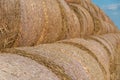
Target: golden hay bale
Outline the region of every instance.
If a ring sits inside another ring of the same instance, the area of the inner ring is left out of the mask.
[[[117,47],[120,42],[120,34],[118,33],[112,33],[110,34],[100,35],[96,37],[97,36],[93,36],[90,38],[98,42],[99,43],[106,49],[107,53],[109,53],[108,56],[109,54],[110,62],[110,70],[111,78],[110,76],[111,80],[114,80],[116,77],[115,71],[116,69],[116,56],[117,58],[116,53],[117,53],[116,50]]]
[[[21,70],[26,66],[31,66],[37,63],[38,64],[35,68],[35,69],[39,66],[43,66],[43,68],[49,71],[48,77],[45,78],[48,79],[49,77],[56,78],[62,80],[82,80],[80,79],[87,80],[114,80],[116,76],[114,75],[120,73],[116,71],[119,70],[118,65],[115,64],[118,62],[119,62],[116,57],[119,53],[120,52],[116,52],[117,50],[114,44],[112,43],[117,44],[120,39],[119,33],[114,34],[110,33],[112,34],[107,34],[99,36],[93,36],[79,39],[79,38],[64,40],[55,43],[47,44],[42,44],[38,46],[32,47],[26,47],[6,49],[2,49],[0,53],[0,64],[5,64],[1,66],[3,66],[7,64],[8,66],[12,66],[4,69],[7,71],[11,70],[13,79],[16,79],[16,73],[13,71],[17,69],[19,70],[20,69],[22,74],[18,77],[21,79],[24,75],[29,76],[28,79],[32,77],[30,76],[33,75],[33,77],[36,73],[24,74],[23,70]],[[45,73],[41,72],[43,73],[36,72],[41,75],[37,75],[37,78],[40,79],[39,76],[42,75],[46,74],[46,70]],[[24,67],[18,68],[18,66],[17,65],[14,69],[14,63],[20,66],[19,64],[23,65]],[[0,68],[0,70],[2,73],[2,77],[4,80],[4,73],[2,70],[2,68]],[[5,63],[5,59],[11,62],[10,64]],[[5,74],[11,75],[6,77],[8,77],[8,78],[12,75],[9,72]],[[32,63],[28,65],[27,62],[30,63],[28,62]],[[26,65],[25,66],[22,64],[26,63]],[[36,77],[31,78],[34,79],[36,79]],[[114,39],[112,40],[109,39],[112,38]],[[3,63],[2,61],[1,59],[3,59]],[[22,58],[22,61],[18,61],[21,60]],[[30,70],[34,71],[33,69]],[[109,42],[108,42],[109,40],[111,41]],[[27,59],[28,59],[30,60],[26,60]],[[119,39],[118,37],[119,35]]]
[[[69,61],[70,61],[69,58],[73,60],[72,61],[76,60],[75,61],[76,64],[81,64],[83,69],[87,74],[86,76],[90,76],[89,77],[88,79],[92,80],[96,80],[100,79],[101,80],[105,80],[104,74],[103,73],[97,61],[90,55],[85,51],[79,48],[69,45],[59,43],[55,43],[53,44],[44,46],[49,48],[46,49],[51,51],[48,51],[51,53],[48,54],[51,54],[53,52],[55,52],[53,56],[55,57],[56,55],[62,58],[63,57],[58,54],[63,54],[63,56],[67,55],[67,57],[65,59]],[[77,75],[72,79],[78,80],[83,78],[80,78],[80,73],[82,72],[79,72],[79,66],[78,68],[77,65],[71,63],[71,65],[68,65],[72,67],[73,67],[72,70],[76,70],[75,71],[71,71],[71,69],[68,69],[72,72],[74,72],[74,75]],[[74,69],[73,65],[74,65],[76,66]],[[77,71],[76,69],[78,69],[78,73]],[[99,75],[95,75],[97,74],[99,73]],[[58,58],[57,58],[57,59],[61,60]],[[96,72],[93,71],[96,70]],[[93,63],[95,64],[90,64]],[[44,52],[43,54],[45,54]],[[67,62],[66,64],[68,64]],[[70,72],[69,73],[70,75]]]
[[[16,49],[12,49],[5,51],[2,52],[7,52],[5,53],[10,52],[12,54],[20,55],[21,56],[31,58],[31,59],[36,61],[36,62],[41,64],[45,66],[49,69],[55,74],[56,74],[57,77],[61,79],[59,80],[75,80],[73,79],[78,80],[82,79],[89,80],[93,80],[88,78],[91,78],[89,77],[91,76],[87,75],[86,70],[84,70],[83,66],[75,59],[70,58],[67,54],[64,54],[60,51],[61,52],[57,51],[59,53],[56,53],[56,50],[58,49],[54,49],[53,50],[52,45],[51,43],[51,47],[48,45],[42,45],[38,47],[34,47],[34,51],[32,48],[24,48]],[[41,49],[38,49],[39,48]]]
[[[88,22],[90,22],[92,20],[91,24],[90,23],[86,23],[86,25],[85,26],[91,26],[89,28],[86,28],[87,27],[81,26],[82,28],[85,28],[86,31],[88,29],[91,28],[92,30],[91,33],[93,33],[93,34],[104,34],[104,33],[117,32],[118,30],[117,30],[117,27],[113,23],[102,11],[100,8],[98,8],[97,6],[91,3],[88,2],[87,1],[81,1],[81,3],[80,4],[76,4],[76,3],[69,3],[69,4],[76,14],[79,15],[78,18],[79,18],[79,20],[81,20],[82,17],[86,19],[82,19],[82,20],[86,20],[82,22],[82,21],[80,21],[80,23],[84,23],[84,22],[87,22],[87,20],[90,20]],[[80,8],[79,10],[78,7],[81,7],[82,6],[84,8],[84,12],[83,9]],[[84,15],[89,14],[89,15],[87,15],[87,19],[85,17]],[[82,12],[81,11],[83,11],[84,15],[81,14]],[[93,30],[93,27],[94,27],[94,30]],[[80,15],[82,16],[80,17]],[[86,34],[88,34],[85,32]],[[81,30],[84,31],[84,30]],[[86,11],[88,11],[86,12]],[[92,17],[90,18],[90,17]],[[93,24],[91,25],[91,24]],[[89,32],[88,33],[89,33]]]
[[[73,11],[72,11],[64,0],[42,0],[5,0],[1,0],[0,5],[1,5],[0,10],[0,32],[1,33],[0,36],[1,41],[0,43],[2,47],[22,46],[31,46],[42,43],[47,43],[52,42],[66,38],[77,37],[81,36],[80,35],[80,28],[79,21],[77,17]]]
[[[110,66],[110,59],[107,52],[104,48],[103,46],[102,46],[98,43],[92,40],[79,39],[75,38],[77,39],[73,39],[60,41],[62,43],[71,45],[79,48],[83,50],[84,50],[89,54],[98,62],[100,67],[102,70],[104,75],[107,75],[105,76],[107,80],[111,79],[110,78],[110,70],[109,72]]]
[[[120,33],[114,33],[118,31],[116,27],[112,21],[106,16],[102,10],[95,5],[90,2],[92,0],[35,0],[1,0],[0,3],[0,47],[1,51],[0,52],[0,79],[9,80],[7,79],[17,80],[15,79],[28,80],[39,80],[44,78],[44,80],[81,80],[112,80],[120,78],[119,73],[120,75],[119,62],[120,62],[119,57],[119,48],[118,44],[120,44]],[[13,47],[20,46],[33,46],[35,45],[40,45],[35,47],[26,47],[6,49],[2,49],[1,48]],[[78,39],[78,37],[86,37],[87,35],[87,38]],[[63,40],[56,43],[52,43],[59,40]],[[88,37],[90,35],[97,35],[97,36]],[[42,43],[51,43],[52,44],[40,44]],[[64,40],[62,39],[68,39],[70,40]],[[110,34],[105,34],[106,33],[112,33]],[[103,34],[105,35],[98,35],[99,34]],[[71,38],[77,38],[75,39],[70,39]]]
[[[37,45],[43,43],[47,43],[54,42],[60,40],[78,37],[82,37],[95,34],[101,34],[113,32],[116,32],[116,28],[114,24],[112,24],[111,20],[105,15],[103,13],[99,8],[91,3],[92,2],[81,0],[77,5],[77,3],[67,2],[63,0],[38,0],[1,0],[0,3],[0,40],[1,40],[0,44],[0,48],[12,47],[21,46],[32,46]]]
[[[111,24],[114,26],[115,26],[113,22],[111,20],[99,7],[92,3],[85,0],[80,0],[81,3],[79,4],[81,5],[88,10],[91,14],[91,15],[95,15],[93,16],[98,17],[102,19],[102,20]],[[117,28],[117,27],[116,26],[116,28]]]
[[[15,54],[7,53],[2,53],[4,54],[0,54],[0,80],[44,80],[42,79],[47,80],[60,80],[53,72],[43,65],[41,64],[39,64],[33,60],[26,57],[20,56]]]

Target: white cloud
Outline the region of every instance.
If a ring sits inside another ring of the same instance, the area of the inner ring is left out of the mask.
[[[113,10],[117,10],[120,6],[120,2],[119,4],[112,4],[104,6],[103,5],[103,9]]]

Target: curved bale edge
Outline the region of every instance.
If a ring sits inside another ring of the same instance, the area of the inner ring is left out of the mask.
[[[6,56],[11,54],[11,56],[12,58],[12,55],[16,55],[31,59],[39,64],[44,66],[60,79],[63,80],[78,80],[82,79],[89,80],[114,80],[115,76],[115,74],[119,74],[115,72],[118,68],[118,64],[116,67],[116,53],[114,52],[117,47],[115,48],[115,46],[111,44],[116,44],[118,43],[120,38],[118,38],[119,34],[115,33],[117,34],[109,34],[98,36],[92,36],[89,38],[79,38],[64,40],[57,42],[49,44],[42,44],[38,46],[32,47],[25,47],[17,48],[5,49],[1,50],[1,55],[5,54]],[[107,41],[107,40],[111,39],[106,36],[111,36],[109,37],[116,39],[111,41],[109,44]],[[114,47],[110,47],[110,45]],[[41,75],[43,74],[41,73],[40,73]],[[90,64],[93,63],[95,64]],[[21,75],[23,75],[22,73]],[[4,62],[3,63],[4,65]],[[33,78],[34,80],[34,77]]]
[[[70,8],[68,4],[63,0],[41,0],[35,0],[37,1],[31,0],[1,0],[0,5],[1,5],[0,10],[0,27],[1,25],[0,32],[0,41],[1,39],[0,45],[1,43],[1,48],[5,48],[23,46],[31,46],[38,45],[42,43],[48,43],[57,41],[63,39],[67,38],[80,37],[80,27],[78,19],[74,12]]]
[[[61,79],[57,77],[54,73],[45,66],[42,64],[40,64],[33,60],[27,57],[25,57],[15,54],[7,53],[3,53],[1,54],[0,52],[0,80],[42,80],[44,77],[44,80],[50,80],[48,79],[57,80],[61,80]]]
[[[50,43],[61,40],[66,39],[74,38],[78,38],[91,35],[94,35],[99,34],[97,35],[108,33],[113,33],[118,32],[117,28],[116,27],[108,17],[96,6],[89,1],[91,0],[78,0],[79,2],[80,3],[68,2],[70,1],[77,1],[75,0],[70,0],[67,2],[68,1],[62,0],[37,0],[1,0],[0,3],[0,28],[0,48],[7,48],[23,46],[33,46],[45,43]]]
[[[109,54],[108,54],[110,58],[110,66],[111,80],[116,80],[116,74],[120,74],[116,72],[116,67],[118,68],[118,66],[116,66],[116,62],[116,61],[120,60],[118,59],[119,55],[118,53],[119,51],[118,52],[119,48],[117,51],[118,46],[120,43],[120,34],[118,33],[109,33],[111,34],[100,35],[96,37],[94,36],[90,37],[90,39],[92,39],[96,41],[102,45],[106,50]],[[118,60],[116,60],[117,58]]]
[[[104,75],[107,75],[104,77],[108,80],[110,79],[110,70],[109,72],[110,66],[110,60],[107,52],[104,48],[103,46],[102,46],[98,43],[92,40],[78,39],[73,39],[69,40],[64,40],[59,42],[62,43],[74,46],[79,48],[87,52],[87,54],[90,54],[98,63]]]

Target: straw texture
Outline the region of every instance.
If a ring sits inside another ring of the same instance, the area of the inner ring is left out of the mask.
[[[120,78],[120,35],[119,31],[115,25],[110,19],[100,8],[93,4],[91,0],[0,0],[0,80],[119,80]]]
[[[61,40],[66,39],[74,38],[78,38],[91,35],[102,34],[109,33],[113,33],[118,31],[116,27],[110,19],[105,15],[103,11],[96,6],[97,5],[92,4],[90,0],[66,0],[68,1],[62,0],[37,0],[1,0],[0,3],[0,40],[1,40],[0,44],[0,48],[6,48],[22,46],[33,46],[38,45],[44,43],[50,43]]]
[[[113,43],[116,44],[120,38],[115,39],[117,38],[114,36],[120,34],[118,33],[114,34],[109,34],[98,36],[92,36],[89,38],[79,38],[64,40],[49,44],[42,44],[38,46],[32,47],[10,48],[12,49],[2,49],[0,53],[0,60],[1,60],[0,64],[2,76],[3,80],[4,78],[4,74],[6,74],[11,75],[6,78],[6,79],[10,77],[11,78],[14,80],[16,79],[16,76],[12,76],[15,75],[19,75],[20,73],[19,79],[31,79],[32,75],[34,76],[32,79],[39,79],[43,78],[44,79],[44,75],[46,71],[40,72],[39,71],[34,73],[30,73],[29,75],[25,74],[24,73],[23,71],[19,71],[20,67],[16,66],[15,70],[13,65],[16,64],[20,64],[25,66],[22,67],[29,66],[34,66],[37,62],[37,66],[35,68],[39,66],[42,66],[49,71],[48,78],[51,77],[50,78],[52,79],[57,78],[54,80],[82,80],[80,79],[87,80],[115,80],[116,76],[119,77],[119,72],[116,70],[119,70],[119,61],[116,55],[119,55],[119,50],[117,46],[112,48],[107,46],[109,46],[113,44]],[[3,69],[4,65],[13,66],[5,68],[5,70],[9,70],[13,72],[14,73],[10,73],[8,72],[4,73]],[[112,38],[117,40],[115,41],[111,41],[111,43],[103,42],[109,40],[109,37],[114,37]],[[18,73],[14,72],[14,69],[15,71],[17,67],[18,69]],[[23,64],[27,62],[32,64],[27,64],[25,65]],[[36,73],[39,73],[40,75],[35,76]],[[25,78],[24,75],[28,76],[28,78]],[[11,62],[9,63],[8,61],[6,64],[6,60]],[[18,60],[22,60],[24,61],[20,61]],[[45,77],[46,80],[47,78],[48,77]],[[21,64],[20,62],[21,62],[23,63]],[[25,60],[28,59],[30,60]],[[13,61],[16,60],[15,62]],[[110,50],[111,48],[111,52]],[[33,64],[32,62],[33,60]]]

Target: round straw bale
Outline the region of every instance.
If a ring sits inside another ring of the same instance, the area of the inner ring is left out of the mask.
[[[107,74],[106,79],[108,79],[109,80],[110,76],[110,71],[109,73],[110,66],[109,68],[110,64],[110,59],[107,52],[102,45],[101,45],[95,41],[91,40],[80,39],[76,38],[77,39],[63,40],[59,42],[63,43],[75,46],[85,51],[93,57],[99,64],[99,65],[104,73],[106,76]]]
[[[29,53],[31,52],[33,54],[38,54],[38,56],[40,55],[44,56],[53,61],[60,66],[63,66],[64,70],[65,68],[66,74],[69,74],[72,78],[73,79],[82,79],[86,78],[83,76],[87,76],[85,77],[91,80],[98,80],[98,79],[102,80],[106,80],[105,76],[100,67],[99,64],[91,55],[84,51],[79,48],[69,45],[59,43],[55,43],[53,44],[47,44],[41,45],[37,47],[34,47],[34,49],[30,48],[31,49],[23,48],[25,49],[21,48],[19,49],[22,50],[23,50]],[[86,73],[84,73],[80,70],[83,69],[83,71]],[[93,63],[95,64],[91,64],[91,62]],[[81,68],[80,66],[81,64]]]
[[[21,56],[14,54],[9,53],[5,54],[7,53],[4,53],[0,54],[0,79],[3,80],[44,80],[42,79],[47,80],[60,80],[53,72],[43,65],[41,64],[39,64],[33,60],[30,59],[26,57]]]

